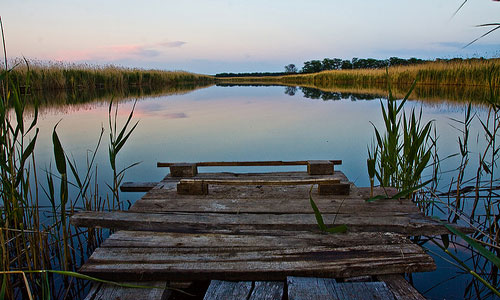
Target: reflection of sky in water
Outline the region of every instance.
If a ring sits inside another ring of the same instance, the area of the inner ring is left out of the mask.
[[[366,168],[367,148],[374,136],[372,123],[382,130],[382,123],[379,100],[354,100],[349,95],[347,99],[326,101],[319,99],[306,99],[299,89],[294,96],[285,95],[283,87],[218,87],[214,86],[187,94],[144,99],[136,104],[135,118],[140,124],[118,157],[120,168],[138,161],[143,162],[127,172],[124,181],[159,181],[169,170],[156,168],[156,161],[170,162],[272,160],[340,159],[344,162],[339,168],[360,187],[369,185]],[[108,135],[107,106],[89,109],[41,115],[39,126],[41,130],[37,147],[37,164],[44,168],[52,157],[51,135],[53,126],[62,119],[57,131],[67,153],[72,154],[79,164],[81,170],[85,168],[85,154],[95,147],[102,123],[106,130],[97,161],[101,180],[109,182],[110,174],[107,152]],[[463,119],[463,107],[446,104],[440,105],[427,105],[414,101],[408,103],[407,109],[422,107],[424,120],[436,120],[441,158],[458,151],[457,138],[459,132],[450,125],[458,125],[450,118]],[[251,168],[240,167],[236,168],[201,168],[202,172],[223,170],[236,172],[286,170],[305,170],[305,167],[271,167]],[[132,102],[120,103],[119,114],[120,125],[125,121],[132,106]],[[479,130],[474,129],[471,138],[472,159],[477,156],[476,138]],[[450,170],[456,166],[456,160],[443,161],[443,170]],[[141,194],[122,194],[123,199],[136,200]],[[105,189],[105,183],[100,182],[101,192]],[[474,121],[475,128],[480,128],[479,122]],[[464,294],[456,288],[458,297]],[[448,272],[442,267],[439,272]],[[486,112],[478,111],[483,117]],[[439,278],[447,277],[439,273]]]
[[[336,101],[304,98],[299,90],[294,96],[285,95],[283,87],[214,87],[209,88],[182,95],[145,99],[136,104],[135,119],[139,121],[139,125],[118,157],[120,163],[124,166],[137,161],[143,162],[127,173],[125,181],[153,181],[161,179],[168,170],[155,168],[156,161],[306,160],[311,159],[343,159],[343,165],[339,167],[358,185],[368,185],[366,166],[367,147],[374,137],[371,122],[381,130],[382,124],[379,99],[352,101],[352,96]],[[84,163],[85,152],[94,148],[102,123],[106,130],[98,164],[105,166],[101,175],[106,176],[107,160],[107,106],[102,106],[94,109],[44,115],[40,121],[41,134],[38,145],[38,162],[46,162],[52,155],[50,135],[54,124],[62,119],[57,131],[66,150]],[[443,153],[450,154],[458,150],[445,147],[456,147],[457,130],[450,126],[451,118],[464,118],[461,108],[431,105],[423,105],[424,120],[435,119],[440,141],[440,148]],[[132,101],[119,106],[119,121],[124,122],[132,106]],[[407,109],[413,106],[420,108],[420,102],[409,102]],[[242,172],[260,169],[237,168]]]

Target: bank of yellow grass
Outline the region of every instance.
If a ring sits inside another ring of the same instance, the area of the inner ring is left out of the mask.
[[[388,67],[388,70],[390,75],[391,83],[395,85],[409,85],[417,78],[417,85],[437,85],[460,86],[488,86],[488,75],[493,67],[493,85],[500,88],[500,59],[495,59],[476,59],[457,61],[439,61],[426,63],[417,65]],[[387,83],[386,69],[355,69],[353,70],[335,70],[309,74],[301,74],[272,77],[251,77],[229,78],[218,78],[218,81],[225,82],[249,83],[254,82],[306,85],[313,85],[321,88],[345,84],[354,85],[378,85]]]
[[[87,64],[78,64],[56,63],[52,62],[44,63],[29,60],[28,64],[20,63],[11,71],[9,75],[12,80],[22,86],[25,82],[27,72],[29,66],[30,76],[29,88],[33,90],[60,90],[64,89],[68,90],[83,89],[124,89],[131,86],[146,87],[151,87],[187,83],[207,83],[215,81],[212,76],[191,73],[183,71],[174,71],[152,70],[119,67],[110,65],[106,66],[99,66]]]

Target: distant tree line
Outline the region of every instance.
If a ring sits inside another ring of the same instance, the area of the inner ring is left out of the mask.
[[[337,58],[325,58],[321,61],[317,60],[306,61],[300,73],[314,73],[329,70],[361,69],[371,69],[384,68],[389,66],[408,65],[413,65],[427,62],[424,60],[415,58],[405,59],[397,57],[392,57],[384,60],[369,58],[364,59],[355,57],[350,60],[344,60]],[[285,66],[285,71],[290,74],[291,67],[295,67],[294,63]]]
[[[354,57],[350,60],[345,60],[338,58],[325,58],[322,60],[313,60],[304,62],[304,65],[300,71],[295,64],[289,64],[284,67],[285,71],[283,72],[264,72],[242,73],[219,73],[214,76],[219,77],[257,77],[280,76],[294,74],[300,74],[315,73],[330,70],[341,70],[364,69],[378,69],[393,66],[402,66],[422,64],[422,63],[431,62],[431,60],[426,60],[415,58],[406,59],[397,57],[390,57],[389,59],[359,58]],[[453,62],[466,61],[485,60],[482,56],[481,58],[473,58],[465,59],[459,58],[445,59],[437,58],[435,62]]]

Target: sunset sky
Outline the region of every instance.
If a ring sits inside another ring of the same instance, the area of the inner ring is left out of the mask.
[[[478,28],[474,25],[500,21],[500,3],[489,0],[469,0],[456,16],[452,17],[463,0],[421,0],[417,1],[395,0],[364,1],[358,0],[343,1],[337,0],[286,0],[218,1],[212,0],[150,1],[108,0],[65,1],[3,0],[0,4],[0,14],[3,22],[8,54],[11,58],[24,56],[30,59],[99,64],[113,64],[119,66],[189,71],[208,74],[231,72],[282,71],[285,64],[294,63],[301,69],[304,61],[326,57],[348,59],[354,57],[383,59],[393,56],[406,58],[415,57],[426,59],[460,57],[500,57],[500,29],[463,50],[466,44],[485,33],[489,28]]]

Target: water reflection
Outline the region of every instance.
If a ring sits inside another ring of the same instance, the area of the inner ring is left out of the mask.
[[[245,86],[252,87],[284,86],[286,95],[294,96],[299,88],[306,98],[314,99],[333,100],[347,99],[349,97],[352,101],[363,100],[369,100],[386,97],[387,95],[387,86],[384,84],[378,85],[348,84],[318,83],[314,85],[308,85],[296,86],[262,82],[263,83],[252,82],[247,83],[243,82],[235,83],[224,83],[217,83],[217,86],[228,87],[241,87]],[[409,98],[411,100],[416,100],[424,102],[428,104],[436,103],[441,104],[446,102],[451,104],[455,103],[460,104],[471,102],[480,103],[486,103],[489,98],[490,92],[488,86],[464,86],[448,85],[444,86],[438,85],[419,85],[417,84]],[[393,84],[392,89],[393,95],[397,98],[403,98],[409,90],[411,86],[407,84],[399,85]]]
[[[312,99],[321,99],[325,101],[332,100],[348,100],[352,101],[365,100],[369,100],[378,99],[381,97],[373,94],[351,93],[333,92],[323,91],[318,89],[305,87],[300,87],[304,97]],[[286,89],[284,93],[287,93]]]
[[[210,83],[196,84],[188,83],[190,84],[174,84],[157,87],[143,86],[145,87],[131,86],[126,89],[98,89],[88,90],[84,89],[80,90],[52,90],[46,91],[36,90],[30,91],[30,95],[26,95],[29,104],[37,101],[42,114],[50,111],[53,112],[71,109],[75,110],[82,109],[90,109],[103,103],[108,103],[112,98],[114,102],[125,102],[134,99],[140,99],[165,96],[170,95],[178,95],[187,93],[201,88],[205,88],[211,85]]]

